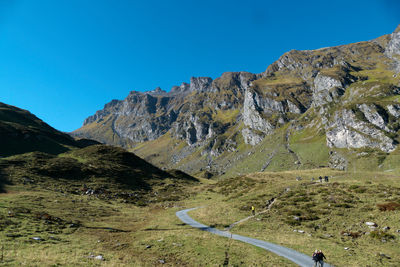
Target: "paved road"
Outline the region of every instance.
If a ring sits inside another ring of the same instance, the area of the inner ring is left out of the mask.
[[[311,257],[296,251],[292,249],[264,241],[235,234],[233,234],[227,231],[222,231],[202,224],[192,219],[187,213],[188,212],[198,208],[191,208],[176,212],[176,216],[183,222],[195,228],[199,228],[201,230],[210,232],[214,234],[251,244],[269,251],[286,258],[300,266],[311,267],[314,263]],[[326,263],[325,262],[324,267],[333,267]]]

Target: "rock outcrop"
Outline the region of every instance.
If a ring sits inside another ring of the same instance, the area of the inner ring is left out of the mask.
[[[386,126],[388,122],[385,118],[386,116],[379,114],[379,113],[376,106],[372,104],[369,105],[365,104],[360,104],[362,105],[358,105],[359,110],[361,110],[368,121],[372,124],[383,130],[389,132],[393,132]]]
[[[208,77],[192,77],[190,80],[190,89],[191,91],[204,92],[212,91],[213,87],[212,86],[212,79]]]
[[[392,105],[388,105],[387,108],[389,113],[397,119],[398,118],[400,118],[400,105],[398,104],[394,104]]]
[[[385,50],[385,55],[389,57],[394,60],[394,68],[398,74],[400,71],[400,57],[399,59],[400,53],[400,24],[396,29],[391,35],[390,41],[388,43]]]
[[[400,24],[396,29],[391,35],[391,38],[385,50],[385,54],[388,56],[392,57],[396,55],[400,55]]]
[[[344,109],[336,112],[332,121],[327,125],[326,138],[328,147],[347,148],[362,148],[364,147],[377,148],[385,152],[391,152],[396,148],[395,141],[386,136],[384,132],[377,129],[364,122],[357,119],[355,114],[350,110]]]

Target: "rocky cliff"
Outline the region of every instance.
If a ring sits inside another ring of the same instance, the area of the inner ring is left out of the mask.
[[[360,155],[381,155],[378,163],[382,166],[388,155],[396,154],[399,139],[400,95],[400,27],[394,33],[369,41],[321,49],[302,51],[294,50],[287,52],[260,74],[244,72],[228,72],[214,80],[208,77],[192,77],[189,84],[183,83],[166,92],[158,88],[148,92],[132,92],[123,100],[113,100],[94,115],[86,119],[82,128],[76,130],[73,134],[95,139],[102,142],[124,146],[132,149],[156,164],[180,168],[186,171],[223,174],[238,162],[245,161],[253,153],[260,162],[265,161],[261,169],[278,168],[271,163],[279,156],[282,162],[292,162],[292,166],[283,164],[281,168],[302,168],[328,165],[335,168],[331,162],[340,162],[338,168],[343,169]],[[309,143],[308,148],[315,146],[325,153],[315,160],[308,160],[304,145]]]

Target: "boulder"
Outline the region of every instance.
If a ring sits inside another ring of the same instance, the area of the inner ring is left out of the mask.
[[[98,255],[93,258],[97,260],[104,261],[105,260],[103,256],[102,255]]]

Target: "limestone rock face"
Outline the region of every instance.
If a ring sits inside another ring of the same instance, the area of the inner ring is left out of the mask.
[[[400,55],[400,24],[396,29],[391,35],[391,38],[385,50],[385,54],[390,57],[392,57],[395,55]]]
[[[329,156],[329,161],[328,166],[333,169],[343,170],[343,171],[347,169],[348,162],[346,158],[340,154],[335,151],[330,151]]]
[[[331,77],[323,75],[319,73],[314,80],[314,84],[315,90],[314,92],[319,92],[325,90],[330,90],[331,88],[338,87],[343,87],[343,86],[342,82],[337,79],[335,79]]]
[[[186,83],[183,83],[179,86],[174,86],[171,88],[170,95],[183,94],[186,92],[188,92],[190,89],[190,84]]]
[[[388,105],[387,108],[389,113],[396,118],[400,118],[400,106],[399,104],[396,104],[392,105]]]
[[[179,139],[183,139],[187,141],[188,145],[192,145],[198,142],[205,141],[205,140],[214,136],[213,130],[211,125],[203,121],[196,115],[192,115],[189,120],[182,120],[173,124],[173,130],[172,132],[175,137]]]
[[[379,114],[375,105],[360,104],[362,105],[358,105],[358,107],[363,113],[366,118],[369,122],[383,130],[387,131],[388,132],[393,132],[386,126],[387,122],[384,117]]]
[[[313,104],[313,106],[320,106],[331,102],[339,96],[339,92],[344,90],[343,88],[344,86],[340,80],[327,76],[323,75],[319,73],[314,80]],[[332,90],[335,89],[337,90]]]
[[[261,132],[268,133],[274,129],[274,126],[265,119],[263,117],[263,111],[269,111],[273,109],[282,110],[283,112],[283,108],[280,103],[266,98],[262,99],[258,94],[248,89],[245,94],[243,113],[243,120],[244,124],[250,128],[244,131],[245,142],[248,143],[257,144],[262,139],[258,136],[257,138],[253,138],[255,135],[251,133],[250,129],[256,130]]]
[[[96,121],[102,119],[113,112],[117,112],[121,103],[121,101],[117,100],[112,100],[112,101],[106,104],[105,103],[104,109],[100,110],[97,111],[94,115],[90,116],[84,120],[83,125],[86,125]]]
[[[289,112],[293,113],[300,114],[302,113],[299,107],[292,103],[291,101],[287,100],[287,104]]]
[[[112,133],[122,139],[127,139],[133,142],[140,142],[157,139],[171,128],[171,124],[177,119],[177,115],[173,107],[179,100],[170,96],[159,88],[156,88],[155,90],[144,93],[133,91],[123,100],[114,100],[104,106],[104,109],[97,111],[95,115],[91,116],[84,121],[84,126],[93,123],[100,125],[105,125],[110,128]],[[116,137],[104,136],[96,136],[95,133],[89,133],[86,136],[108,143],[110,139]],[[81,133],[77,130],[77,136]]]
[[[351,110],[344,109],[336,112],[333,119],[326,128],[326,138],[328,147],[347,148],[359,148],[366,147],[377,148],[385,152],[392,152],[396,147],[393,140],[385,135],[384,132],[370,126],[366,123],[357,119],[355,115]]]
[[[400,24],[396,29],[391,35],[390,41],[388,43],[385,49],[385,55],[394,60],[394,68],[397,73],[399,73],[400,71],[400,60],[398,56],[400,55]]]
[[[336,47],[336,55],[330,52],[318,54],[314,53],[314,51],[308,50],[301,51],[297,50],[292,50],[288,52],[283,55],[275,62],[268,67],[266,71],[266,75],[278,71],[282,70],[286,70],[293,71],[305,80],[309,80],[315,77],[318,73],[318,69],[325,68],[331,68],[336,65],[343,64],[343,56],[340,47]],[[328,47],[323,49],[318,49],[321,51],[328,50]]]
[[[212,79],[208,77],[191,77],[190,82],[190,89],[191,91],[204,92],[210,91],[212,88]]]
[[[246,144],[249,144],[254,146],[261,142],[263,140],[264,136],[256,133],[250,129],[248,128],[244,128],[241,132],[243,136],[244,140]]]

